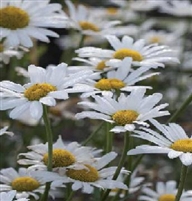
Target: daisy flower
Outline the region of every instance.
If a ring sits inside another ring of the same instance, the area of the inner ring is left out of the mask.
[[[109,61],[105,63],[110,66],[117,67],[118,67],[123,59],[127,57],[131,57],[133,60],[133,65],[139,66],[142,65],[149,65],[154,66],[154,68],[160,66],[164,67],[164,63],[171,62],[177,62],[178,64],[179,60],[175,57],[174,56],[174,52],[169,47],[165,46],[158,46],[158,44],[153,44],[145,46],[145,42],[143,39],[137,40],[139,41],[134,42],[133,38],[124,35],[121,42],[116,36],[112,35],[107,35],[106,38],[107,39],[114,50],[107,50],[99,48],[89,47],[84,47],[77,50],[75,51],[77,52],[79,57],[95,57],[104,58],[109,60]]]
[[[132,58],[124,58],[117,70],[112,70],[107,72],[106,77],[100,79],[96,81],[94,80],[90,80],[90,79],[86,81],[88,83],[84,84],[78,84],[73,87],[77,87],[81,91],[84,89],[90,90],[92,92],[86,92],[82,94],[82,97],[87,97],[98,93],[107,94],[107,92],[111,92],[115,93],[117,91],[130,91],[134,89],[141,88],[147,88],[151,89],[151,87],[145,86],[135,86],[136,83],[143,80],[155,75],[159,74],[157,73],[151,73],[146,75],[142,75],[148,71],[151,68],[146,66],[140,67],[135,70],[131,68],[132,60]]]
[[[96,95],[94,96],[95,102],[87,102],[89,101],[80,102],[79,104],[87,107],[96,111],[84,111],[80,113],[76,114],[77,119],[81,119],[87,117],[91,119],[99,119],[115,124],[111,131],[117,133],[129,131],[133,131],[135,128],[135,124],[140,124],[148,126],[147,120],[162,116],[169,115],[169,111],[159,111],[164,108],[169,104],[162,104],[155,106],[162,98],[162,94],[158,93],[152,94],[154,95],[144,96],[147,89],[136,89],[131,91],[130,95],[125,95],[122,92],[117,100],[109,96],[105,96],[101,97]]]
[[[0,62],[2,62],[6,64],[8,64],[10,60],[11,57],[16,57],[17,59],[21,59],[23,55],[23,52],[18,50],[16,50],[12,48],[4,47],[4,45],[0,43]],[[0,66],[1,68],[1,64]]]
[[[170,16],[170,14],[175,16],[182,17],[192,17],[192,3],[188,0],[181,0],[183,1],[177,0],[173,0],[169,2],[167,2],[163,5],[161,7],[161,11],[165,13],[168,13]]]
[[[118,24],[120,24],[120,21],[108,21],[104,20],[98,16],[97,17],[90,12],[92,11],[82,5],[78,5],[77,9],[72,2],[68,0],[66,0],[65,3],[67,4],[69,11],[69,24],[67,28],[71,27],[72,28],[79,30],[82,34],[87,35],[101,35],[109,33],[108,30],[109,28],[113,27]]]
[[[39,40],[45,42],[49,42],[48,36],[54,37],[58,37],[58,34],[46,28],[64,28],[65,20],[67,17],[63,14],[61,8],[63,7],[59,4],[49,4],[49,0],[43,0],[45,1],[40,0],[32,1],[19,0],[15,1],[9,0],[1,1],[0,8],[0,17],[1,15],[0,24],[0,41],[5,38],[5,44],[9,47],[16,47],[20,45],[28,48],[33,46],[33,43],[31,37]]]
[[[30,79],[30,83],[24,85],[16,84],[10,81],[4,81],[0,82],[0,91],[2,92],[0,98],[1,101],[0,110],[14,109],[9,113],[10,117],[14,119],[20,116],[24,112],[29,109],[31,116],[37,120],[41,118],[43,113],[43,105],[52,106],[56,106],[56,100],[54,99],[59,99],[63,100],[68,99],[68,94],[67,89],[72,87],[74,84],[79,82],[91,76],[92,72],[91,70],[84,71],[79,71],[75,73],[69,73],[67,66],[68,65],[64,63],[60,63],[57,67],[50,67],[46,69],[32,65],[28,66],[28,74]]]
[[[22,198],[27,198],[32,197],[36,199],[37,201],[39,198],[39,194],[43,194],[45,189],[45,183],[41,181],[36,177],[33,175],[32,177],[32,172],[25,168],[20,168],[18,171],[18,173],[15,169],[11,168],[5,168],[7,169],[2,169],[0,172],[0,183],[1,181],[0,188],[0,192],[6,192],[14,190],[16,191],[16,195],[15,196],[17,199]],[[51,189],[53,189],[53,190],[57,187],[61,187],[59,185],[57,186],[56,182],[51,184]],[[54,198],[54,194],[50,196],[53,196]]]
[[[158,30],[160,31],[154,30],[147,30],[147,32],[146,33],[142,35],[142,37],[148,44],[155,43],[166,45],[173,46],[177,45],[175,44],[181,45],[180,34],[176,33],[177,32],[173,33],[175,32],[170,33],[163,30]]]
[[[143,195],[139,196],[138,200],[143,201],[175,201],[176,196],[177,192],[177,190],[176,185],[177,185],[176,181],[169,180],[171,181],[163,182],[157,182],[156,185],[156,190],[152,190],[152,189],[148,187],[144,187],[142,190],[142,193],[146,195]],[[192,191],[190,190],[188,191],[183,191],[182,195],[180,199],[180,201],[191,201],[192,199]]]
[[[29,201],[29,199],[23,198],[17,199],[15,200],[14,198],[16,194],[16,190],[12,190],[8,192],[0,192],[0,196],[1,200],[6,201]]]
[[[15,133],[8,131],[7,132],[8,126],[3,127],[5,128],[0,129],[0,136],[6,134],[11,136],[15,135],[13,134]]]
[[[112,189],[117,188],[126,190],[128,189],[126,185],[119,181],[113,180],[112,179],[117,167],[113,167],[103,168],[107,165],[117,156],[117,154],[113,152],[111,152],[94,161],[90,161],[89,163],[85,164],[84,163],[85,167],[84,169],[67,169],[69,168],[64,169],[58,173],[52,173],[47,171],[43,171],[35,172],[34,174],[39,177],[42,181],[46,182],[55,181],[62,184],[63,183],[72,183],[72,190],[75,191],[82,189],[84,193],[88,193],[89,194],[93,192],[94,188],[94,187],[104,189]],[[126,174],[128,172],[124,170],[123,170]]]
[[[62,140],[61,136],[60,135],[58,139],[53,145],[53,155],[52,166],[54,171],[64,167],[82,169],[80,168],[84,167],[81,163],[92,160],[94,159],[93,153],[93,149],[89,147],[86,147],[82,146],[76,142],[72,142],[70,143],[65,145]],[[18,155],[26,158],[23,159],[18,159],[18,163],[22,165],[30,165],[30,169],[40,169],[47,170],[48,154],[48,150],[47,143],[45,144],[40,144],[29,146],[28,147],[31,151],[27,153],[22,153]]]
[[[162,135],[157,132],[147,128],[141,128],[140,127],[141,131],[135,130],[133,136],[139,138],[152,142],[157,145],[156,146],[148,145],[142,145],[138,146],[134,149],[128,151],[128,155],[147,154],[145,153],[154,154],[167,154],[170,159],[173,159],[179,157],[182,163],[186,166],[188,166],[192,164],[192,136],[188,137],[184,130],[183,131],[182,127],[177,124],[173,123],[171,123],[167,126],[163,124],[161,124],[154,120],[151,120],[151,122],[162,134]]]

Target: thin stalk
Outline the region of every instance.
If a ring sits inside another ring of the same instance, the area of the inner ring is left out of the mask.
[[[127,156],[127,152],[130,144],[129,135],[128,133],[124,133],[124,145],[123,152],[121,157],[117,168],[115,173],[113,177],[113,180],[116,180],[119,175],[120,172],[124,164],[126,156]],[[110,192],[110,189],[108,189],[103,195],[102,199],[100,200],[102,201],[106,200]]]
[[[103,121],[97,128],[97,129],[92,132],[86,140],[81,143],[84,147],[94,136],[95,136],[102,127],[104,123]]]
[[[75,192],[73,191],[72,190],[70,194],[65,201],[71,201],[72,198]]]
[[[52,134],[51,125],[48,117],[47,106],[43,105],[43,118],[45,126],[47,136],[48,146],[48,158],[47,169],[48,171],[52,171],[52,154],[53,150],[52,150],[53,145],[53,141]],[[48,200],[48,196],[50,188],[50,182],[48,182],[47,181],[46,186],[43,196],[41,200],[43,201],[47,201]]]
[[[186,179],[188,166],[182,165],[180,177],[180,180],[177,194],[175,200],[176,201],[180,201],[181,196],[184,188],[185,181]]]
[[[189,95],[189,96],[184,102],[178,110],[172,115],[168,121],[169,122],[174,122],[180,115],[187,107],[192,101],[192,94]]]
[[[106,143],[105,152],[108,153],[112,150],[113,135],[112,131],[111,133],[110,130],[110,124],[108,123],[106,123]]]

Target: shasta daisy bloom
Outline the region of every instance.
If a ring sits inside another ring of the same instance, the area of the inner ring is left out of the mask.
[[[31,37],[39,40],[45,42],[49,42],[48,36],[54,37],[58,37],[58,34],[46,28],[63,28],[65,21],[67,18],[62,12],[61,8],[62,8],[60,4],[49,4],[49,0],[43,0],[45,1],[40,0],[32,1],[18,0],[20,1],[5,0],[7,1],[1,1],[0,8],[0,31],[1,35],[0,36],[0,40],[5,38],[5,44],[9,47],[16,47],[20,45],[27,47],[32,47],[33,43]]]
[[[4,45],[0,43],[0,62],[2,62],[6,64],[8,64],[10,60],[11,57],[16,57],[17,59],[21,59],[23,55],[23,52],[19,50],[14,49],[12,48],[4,47]],[[1,68],[1,64],[0,66]]]
[[[65,167],[72,168],[82,169],[81,168],[85,166],[82,166],[83,162],[89,161],[94,159],[93,153],[93,149],[89,147],[82,146],[76,142],[72,142],[68,144],[65,145],[61,138],[61,136],[60,135],[58,139],[53,145],[53,153],[52,166],[54,171],[58,170],[60,168],[67,168]],[[28,147],[29,151],[30,149],[31,151],[27,153],[22,153],[18,155],[26,158],[23,159],[18,159],[18,163],[22,165],[30,165],[30,169],[40,169],[47,170],[48,156],[48,150],[47,143],[45,144],[40,144],[29,146]]]
[[[108,21],[104,20],[98,16],[97,17],[90,12],[92,11],[82,5],[78,5],[77,9],[72,2],[68,0],[66,0],[65,3],[67,4],[69,11],[69,23],[67,27],[66,28],[70,27],[79,30],[82,34],[87,35],[101,35],[109,33],[108,30],[110,28],[118,24],[120,24],[120,21]]]
[[[16,191],[16,193],[15,197],[18,198],[28,198],[32,197],[36,199],[37,201],[39,198],[39,194],[43,194],[45,189],[45,183],[41,181],[36,177],[33,175],[32,177],[32,172],[25,168],[20,168],[18,171],[18,173],[15,169],[11,168],[5,168],[7,169],[2,169],[0,172],[0,183],[1,181],[0,188],[0,192],[6,192],[14,190]],[[51,184],[51,189],[54,189],[55,187],[59,187],[59,185],[57,186],[56,182]]]
[[[79,104],[87,107],[95,111],[84,111],[80,113],[76,114],[77,119],[81,119],[87,117],[93,119],[100,119],[114,124],[114,126],[111,130],[111,132],[119,133],[120,132],[133,131],[135,128],[135,124],[140,124],[148,126],[147,121],[154,118],[162,116],[169,115],[169,111],[160,111],[163,109],[169,104],[161,104],[156,106],[158,102],[162,99],[162,94],[158,93],[154,93],[153,95],[145,96],[146,89],[136,89],[131,91],[130,95],[125,95],[122,92],[117,100],[114,98],[109,96],[105,96],[101,97],[96,95],[94,96],[95,102],[86,102],[88,101],[80,102]]]
[[[75,51],[77,52],[79,57],[97,57],[110,60],[109,61],[105,63],[110,66],[117,67],[118,67],[123,59],[127,57],[131,57],[133,60],[133,65],[139,66],[148,65],[154,66],[154,68],[160,66],[164,67],[164,63],[171,62],[176,63],[174,62],[178,63],[179,61],[174,55],[174,51],[169,48],[170,47],[164,46],[158,46],[158,44],[153,44],[145,46],[145,42],[143,39],[137,40],[135,43],[132,37],[127,36],[123,36],[122,41],[119,40],[116,36],[112,35],[107,35],[106,38],[107,39],[114,50],[107,50],[99,48],[89,47],[84,47],[77,50]]]
[[[60,63],[57,67],[50,67],[46,69],[32,65],[28,66],[28,74],[30,79],[30,83],[24,85],[16,84],[10,81],[4,81],[0,82],[0,91],[2,92],[0,98],[1,101],[0,110],[14,109],[9,113],[10,117],[14,119],[20,116],[24,112],[29,109],[31,116],[35,119],[41,119],[43,112],[43,105],[52,106],[56,106],[56,100],[54,99],[59,99],[63,100],[68,99],[68,94],[67,89],[72,87],[76,83],[80,82],[90,76],[91,76],[92,72],[91,70],[87,70],[79,71],[75,73],[69,73],[67,66],[68,65],[64,63]]]
[[[15,135],[13,134],[15,133],[8,131],[7,132],[8,126],[3,127],[5,128],[0,129],[0,136],[6,134],[11,136]]]
[[[147,86],[136,86],[135,84],[138,82],[158,74],[159,73],[151,73],[143,75],[145,73],[151,68],[147,66],[140,67],[135,70],[131,68],[132,60],[132,58],[124,58],[119,67],[115,70],[112,70],[107,72],[106,77],[104,77],[96,81],[94,80],[89,80],[85,81],[88,83],[84,84],[78,84],[73,88],[78,87],[81,91],[84,89],[90,90],[90,92],[87,92],[83,93],[82,97],[85,97],[93,95],[98,93],[107,94],[107,92],[111,92],[115,93],[117,91],[130,91],[134,89],[141,88],[147,88],[151,89],[151,87]]]
[[[150,189],[152,188],[146,187],[142,188],[142,193],[146,195],[143,195],[139,196],[138,200],[141,201],[175,201],[176,196],[177,192],[177,190],[176,185],[177,185],[176,181],[170,180],[171,181],[163,182],[157,182],[156,185],[156,189],[154,190]],[[192,191],[190,190],[188,191],[183,191],[182,195],[180,199],[180,201],[191,201],[192,199]]]
[[[173,123],[171,123],[167,126],[163,124],[161,124],[154,120],[151,120],[151,123],[163,134],[160,134],[157,132],[147,128],[140,128],[140,130],[135,130],[133,136],[139,138],[150,141],[151,142],[157,145],[153,146],[154,145],[142,145],[138,146],[134,149],[128,151],[128,155],[147,154],[145,153],[154,154],[167,154],[170,159],[173,159],[179,157],[182,163],[186,166],[188,166],[192,164],[192,136],[188,137],[182,127],[177,124]]]
[[[72,169],[68,168],[64,169],[58,173],[53,173],[46,171],[41,171],[35,172],[35,175],[39,177],[42,181],[46,182],[55,181],[58,183],[72,183],[72,190],[75,191],[82,189],[83,192],[89,194],[93,192],[94,188],[94,187],[104,189],[112,189],[116,188],[123,189],[127,190],[128,189],[126,185],[119,181],[113,180],[112,179],[117,167],[113,167],[103,168],[107,165],[117,156],[117,154],[113,152],[111,152],[107,154],[96,160],[84,164],[84,169]],[[123,170],[123,172],[127,173],[127,171]]]

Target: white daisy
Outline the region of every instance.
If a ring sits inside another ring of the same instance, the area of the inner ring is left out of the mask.
[[[94,189],[93,187],[104,189],[112,189],[116,188],[123,189],[127,190],[127,186],[121,182],[113,180],[112,179],[117,167],[113,167],[103,168],[107,165],[117,156],[117,154],[113,152],[111,152],[94,161],[90,161],[89,163],[85,164],[85,169],[64,169],[58,173],[48,172],[43,171],[35,172],[35,175],[39,177],[42,181],[46,182],[55,181],[63,183],[73,183],[72,186],[72,190],[75,191],[82,189],[84,193],[88,193],[88,194],[92,193]],[[127,171],[123,170],[123,172],[127,173]]]
[[[117,70],[112,70],[107,72],[106,77],[105,76],[96,81],[90,79],[86,81],[88,83],[82,84],[78,84],[73,87],[76,88],[76,87],[81,91],[84,89],[91,92],[86,92],[82,94],[82,97],[87,97],[96,94],[100,93],[104,94],[104,95],[109,93],[106,92],[111,92],[115,93],[117,91],[130,91],[134,89],[141,88],[147,88],[151,89],[151,87],[147,86],[136,86],[135,84],[138,82],[158,74],[159,73],[151,73],[143,75],[145,73],[151,68],[146,66],[140,67],[135,70],[131,68],[132,60],[132,58],[124,58]]]
[[[0,192],[6,192],[14,190],[16,191],[16,195],[15,196],[17,199],[22,198],[27,198],[32,197],[36,199],[36,200],[39,199],[39,194],[43,194],[44,192],[45,187],[45,183],[41,181],[36,177],[34,175],[32,176],[33,171],[29,171],[28,169],[24,168],[20,168],[18,171],[18,173],[15,169],[11,168],[5,168],[7,169],[2,169],[0,172],[0,183],[1,181],[0,188]],[[51,184],[51,189],[55,189],[55,187],[60,187],[56,185],[58,184],[56,182]],[[55,195],[50,195],[53,196]]]
[[[165,182],[157,182],[156,185],[156,190],[152,190],[152,189],[148,187],[145,187],[142,189],[142,193],[146,195],[143,195],[139,196],[138,200],[145,201],[175,201],[176,193],[177,195],[177,190],[176,185],[177,185],[176,181],[173,181],[171,180],[164,183]],[[190,190],[188,191],[183,191],[182,195],[180,199],[180,201],[191,201],[192,199],[192,191]]]
[[[140,124],[148,126],[147,120],[162,116],[169,115],[169,111],[159,111],[164,108],[169,104],[162,104],[155,106],[162,98],[162,94],[158,93],[152,94],[154,95],[144,96],[147,89],[136,89],[131,91],[130,95],[126,95],[121,93],[118,99],[113,98],[109,96],[99,97],[101,96],[94,95],[95,103],[86,101],[78,103],[87,107],[96,111],[84,111],[80,113],[76,114],[77,119],[81,119],[87,117],[93,119],[99,119],[115,124],[111,131],[116,133],[129,131],[133,131],[135,128],[135,124]]]
[[[174,62],[179,63],[179,61],[174,55],[174,51],[169,48],[170,47],[164,46],[158,46],[158,44],[153,44],[145,46],[145,42],[143,39],[137,40],[139,41],[134,42],[133,38],[124,35],[121,42],[116,36],[112,35],[107,35],[106,38],[109,42],[113,48],[115,50],[105,50],[100,48],[88,47],[84,47],[77,50],[75,51],[77,52],[79,57],[95,57],[104,58],[109,60],[109,61],[105,63],[110,66],[118,67],[123,59],[127,57],[132,57],[133,61],[133,65],[139,66],[140,65],[150,65],[155,67],[160,66],[164,67],[164,63],[171,62],[176,63]]]
[[[68,0],[66,0],[65,3],[67,4],[69,11],[69,24],[66,28],[70,27],[79,30],[82,34],[87,35],[98,35],[109,34],[108,29],[115,26],[115,25],[120,24],[120,21],[108,21],[104,20],[98,16],[96,18],[96,16],[92,14],[91,10],[82,5],[78,5],[77,9],[72,2]]]
[[[151,120],[151,123],[164,135],[162,135],[157,132],[147,128],[140,128],[142,131],[135,130],[133,136],[139,138],[152,142],[157,145],[156,146],[148,145],[142,145],[138,146],[134,149],[128,151],[128,155],[145,154],[147,153],[152,154],[167,154],[170,159],[173,159],[179,157],[182,163],[186,166],[188,166],[192,164],[192,136],[188,137],[184,130],[178,124],[172,123],[171,123],[167,126],[163,124],[161,124],[154,120]]]
[[[23,55],[23,52],[18,50],[16,50],[12,48],[4,47],[4,45],[0,43],[0,62],[2,62],[6,64],[8,64],[10,60],[11,57],[16,57],[17,59],[21,59]],[[1,63],[0,66],[1,68]]]
[[[192,3],[188,0],[172,0],[168,2],[167,2],[164,4],[162,4],[161,9],[162,12],[170,14],[175,16],[182,17],[192,17]]]
[[[172,32],[170,33],[163,30],[147,30],[147,32],[146,33],[142,35],[142,38],[149,44],[153,43],[157,43],[159,44],[173,46],[177,45],[181,45],[180,35],[178,33],[174,32]]]
[[[56,99],[64,99],[64,100],[68,98],[68,94],[67,89],[72,87],[74,84],[79,82],[91,76],[92,72],[91,70],[87,70],[79,71],[75,73],[69,73],[67,66],[68,65],[64,63],[60,63],[57,67],[50,67],[46,69],[32,65],[28,66],[28,74],[30,79],[30,83],[24,85],[16,84],[10,81],[4,81],[0,82],[0,91],[2,91],[0,98],[1,101],[0,110],[14,109],[9,113],[10,117],[14,119],[21,115],[24,112],[29,109],[32,117],[36,119],[40,119],[43,113],[43,109],[42,104],[50,106],[56,106]]]
[[[94,159],[93,153],[93,149],[89,147],[82,146],[76,142],[72,142],[68,144],[65,145],[60,135],[58,139],[53,145],[53,155],[52,166],[54,171],[59,170],[57,169],[65,167],[72,168],[78,168],[80,169],[84,167],[82,164],[86,162]],[[23,159],[18,159],[18,163],[22,165],[30,165],[30,169],[40,169],[47,170],[48,154],[48,150],[47,143],[45,144],[40,144],[29,146],[28,147],[31,151],[27,153],[22,153],[18,155],[26,158]]]
[[[5,128],[0,129],[0,136],[6,134],[11,136],[15,135],[13,134],[15,133],[8,131],[7,132],[8,126],[3,127]]]
[[[27,47],[32,47],[33,43],[31,37],[39,40],[45,42],[49,42],[48,36],[54,37],[58,37],[58,34],[45,28],[64,28],[65,21],[66,17],[62,12],[61,8],[62,8],[60,4],[49,4],[49,0],[43,0],[45,1],[40,0],[32,1],[18,0],[16,1],[8,0],[5,1],[1,1],[0,8],[0,13],[1,17],[0,22],[0,40],[5,38],[5,44],[9,47],[16,47],[20,45]]]

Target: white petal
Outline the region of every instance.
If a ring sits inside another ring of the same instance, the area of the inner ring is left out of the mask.
[[[23,114],[21,113],[23,113],[29,108],[30,104],[30,102],[27,102],[22,105],[15,108],[11,111],[9,115],[11,117],[9,118],[15,119],[21,115]]]
[[[30,113],[32,117],[38,120],[42,117],[43,111],[42,104],[41,103],[37,101],[33,101],[30,105]]]
[[[39,100],[39,101],[44,104],[50,106],[55,106],[56,104],[56,102],[54,98],[52,97],[44,97]]]
[[[182,162],[185,166],[188,166],[192,164],[192,153],[183,153],[180,157],[180,158]]]

